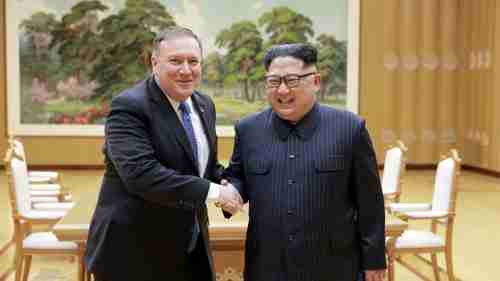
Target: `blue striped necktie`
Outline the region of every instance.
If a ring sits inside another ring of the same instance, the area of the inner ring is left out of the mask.
[[[191,146],[194,156],[194,160],[197,167],[198,165],[197,148],[197,144],[195,136],[194,130],[190,116],[191,110],[187,102],[184,101],[180,103],[179,108],[181,115],[181,119],[183,126],[185,130]],[[194,219],[194,223],[192,233],[192,237],[188,247],[187,252],[190,253],[195,249],[197,241],[200,231],[199,223],[196,215],[196,211],[195,209]]]

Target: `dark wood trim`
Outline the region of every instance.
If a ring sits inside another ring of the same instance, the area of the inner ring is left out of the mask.
[[[406,169],[409,170],[435,170],[437,166],[436,164],[415,164],[410,163],[406,164]],[[383,169],[384,167],[384,165],[383,164],[379,164],[378,167],[379,169]]]
[[[62,169],[75,170],[102,170],[104,169],[104,165],[28,165],[30,171],[31,170],[58,170]]]
[[[72,170],[100,170],[104,169],[104,165],[29,165],[29,169],[34,170],[61,170],[65,169]],[[466,165],[462,165],[462,170],[472,171],[477,172],[481,174],[495,177],[500,178],[500,171],[496,171],[479,167],[468,165],[464,164]],[[412,164],[410,163],[406,165],[407,170],[435,170],[437,166],[436,164]],[[0,166],[0,170],[4,170],[4,166],[2,163]],[[383,164],[378,165],[379,169],[383,169]]]
[[[481,167],[477,167],[469,165],[462,165],[462,170],[465,170],[477,172],[481,174],[487,175],[495,177],[500,178],[500,171],[496,171],[488,169],[483,168]]]

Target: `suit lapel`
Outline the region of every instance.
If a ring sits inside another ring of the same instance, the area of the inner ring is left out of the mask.
[[[167,124],[168,128],[172,128],[172,132],[176,139],[178,143],[182,148],[192,163],[194,168],[198,171],[198,166],[195,162],[194,154],[190,145],[187,135],[183,126],[171,104],[165,96],[152,77],[151,77],[148,84],[149,92],[151,98],[158,106],[158,110],[162,112],[165,117],[164,120]]]
[[[201,97],[200,99],[198,92],[194,92],[191,98],[194,106],[197,111],[202,123],[202,124],[209,148],[210,153],[209,154],[208,164],[212,162],[212,157],[214,156],[216,137],[214,130],[210,129],[215,121],[208,111],[208,106]],[[203,176],[205,175],[200,175]]]

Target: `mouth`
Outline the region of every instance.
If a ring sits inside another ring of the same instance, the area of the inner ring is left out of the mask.
[[[193,81],[191,80],[178,80],[177,83],[179,86],[184,87],[188,87],[192,85]]]
[[[277,98],[277,102],[281,105],[285,106],[289,106],[293,104],[295,100],[295,98],[293,97],[284,97],[280,98]]]

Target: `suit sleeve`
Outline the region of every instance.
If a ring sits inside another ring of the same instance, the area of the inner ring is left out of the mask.
[[[372,143],[364,121],[362,121],[359,126],[354,139],[353,156],[353,171],[351,179],[353,183],[355,192],[355,202],[358,212],[358,232],[360,235],[362,267],[365,270],[383,269],[386,267],[385,254],[385,222],[384,201],[379,176],[376,158]]]
[[[204,204],[209,188],[209,181],[195,176],[181,174],[164,166],[155,158],[147,119],[143,109],[138,106],[138,102],[127,96],[119,96],[113,99],[110,113],[106,122],[105,132],[106,136],[106,155],[112,163],[125,185],[128,192],[141,197],[148,201],[175,207],[189,207],[194,208]]]
[[[218,137],[216,134],[215,141],[214,149],[215,161],[214,168],[212,173],[213,177],[211,180],[214,182],[218,183],[222,180],[224,171],[224,166],[219,162],[218,157]],[[212,107],[212,116],[213,120],[217,120],[216,119],[216,111],[215,106],[212,100],[211,99],[209,100]],[[216,130],[216,122],[214,121],[213,129],[214,133]]]
[[[224,172],[223,177],[230,181],[237,190],[245,203],[249,201],[246,193],[244,182],[244,171],[242,158],[241,151],[242,148],[240,131],[237,123],[235,126],[235,141],[232,155],[228,166]],[[230,218],[231,214],[227,212],[223,211],[223,213],[226,218]]]

